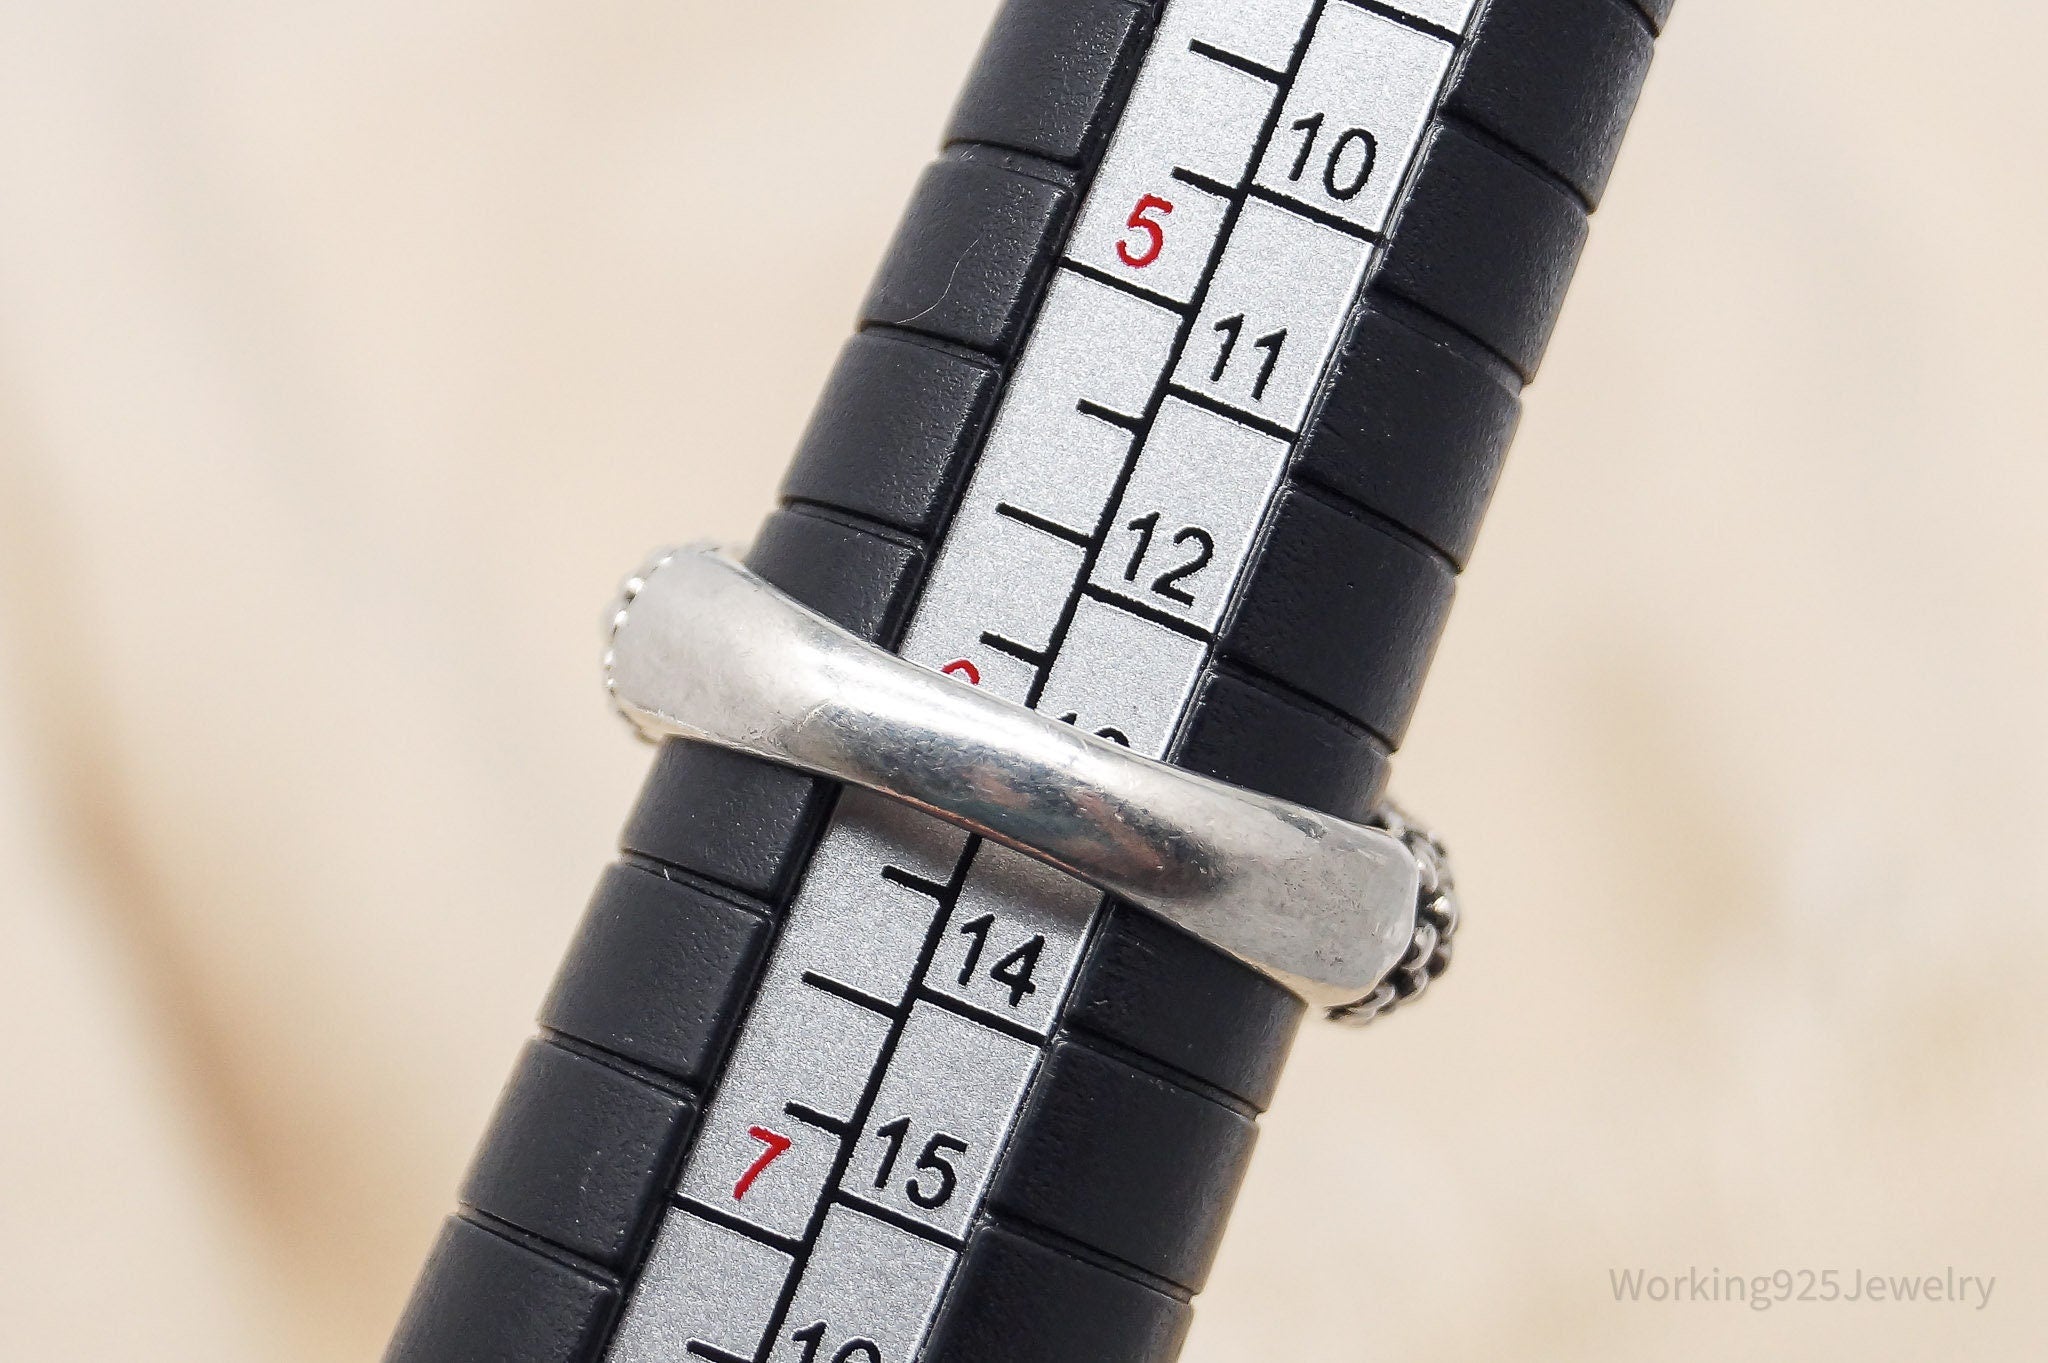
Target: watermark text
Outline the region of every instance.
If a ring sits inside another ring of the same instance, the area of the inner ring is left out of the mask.
[[[1762,1273],[1738,1273],[1692,1267],[1668,1272],[1640,1269],[1609,1269],[1610,1286],[1616,1303],[1731,1305],[1764,1312],[1780,1305],[1836,1304],[1855,1305],[1874,1304],[1943,1306],[1981,1311],[1991,1305],[1997,1282],[1996,1275],[1962,1273],[1950,1266],[1935,1272],[1894,1273],[1862,1268],[1782,1268]]]

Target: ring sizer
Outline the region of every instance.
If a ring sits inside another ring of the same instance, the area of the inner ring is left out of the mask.
[[[1177,769],[866,644],[709,547],[670,552],[627,583],[605,658],[606,686],[621,713],[646,737],[704,741],[876,791],[1020,851],[1148,910],[1272,976],[1316,1007],[1347,1010],[1374,991],[1407,952],[1414,938],[1420,873],[1415,856],[1392,834]]]
[[[661,747],[420,1282],[385,1363],[1174,1363],[1308,1000],[1354,1024],[1408,1005],[1447,964],[1459,914],[1440,846],[1383,802],[1387,766],[1398,749],[1671,0],[1003,0],[934,160],[918,184],[744,569],[705,551],[678,552],[631,584],[610,657],[613,698]]]

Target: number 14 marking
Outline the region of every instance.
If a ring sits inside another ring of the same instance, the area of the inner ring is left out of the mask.
[[[1020,1006],[1026,996],[1037,990],[1033,974],[1046,939],[1039,934],[1004,957],[989,970],[990,977],[1010,990],[1010,1003],[1013,1008]],[[989,943],[989,935],[996,922],[994,914],[985,914],[959,926],[957,932],[972,939],[957,981],[963,986],[970,986]]]

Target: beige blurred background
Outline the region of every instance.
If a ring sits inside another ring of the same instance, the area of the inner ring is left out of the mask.
[[[986,0],[739,5],[698,0],[0,1],[0,1174],[0,1357],[170,1363],[375,1357],[644,769],[595,686],[596,617],[617,576],[650,544],[752,532],[993,6]],[[2033,0],[1682,0],[1397,777],[1405,797],[1453,836],[1471,916],[1457,971],[1429,1005],[1365,1034],[1305,1034],[1188,1351],[1188,1360],[2034,1359],[2048,1336],[2048,1003],[2048,794],[2044,192],[2046,11]],[[1989,1307],[1616,1305],[1610,1269],[1996,1274]]]

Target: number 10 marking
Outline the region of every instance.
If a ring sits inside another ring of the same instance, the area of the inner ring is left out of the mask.
[[[1360,194],[1373,175],[1378,153],[1378,141],[1372,133],[1362,128],[1350,128],[1339,135],[1332,146],[1323,169],[1322,180],[1327,193],[1338,201],[1349,201]],[[1291,129],[1304,134],[1301,148],[1288,177],[1290,181],[1299,182],[1307,169],[1325,121],[1323,112],[1294,121]],[[1347,175],[1344,164],[1353,147],[1360,147],[1362,154],[1355,173]]]
[[[832,1357],[831,1363],[882,1363],[882,1356],[877,1346],[871,1340],[856,1338],[841,1347]],[[816,1363],[828,1328],[826,1321],[819,1321],[810,1326],[790,1332],[790,1340],[805,1346],[799,1363]]]

